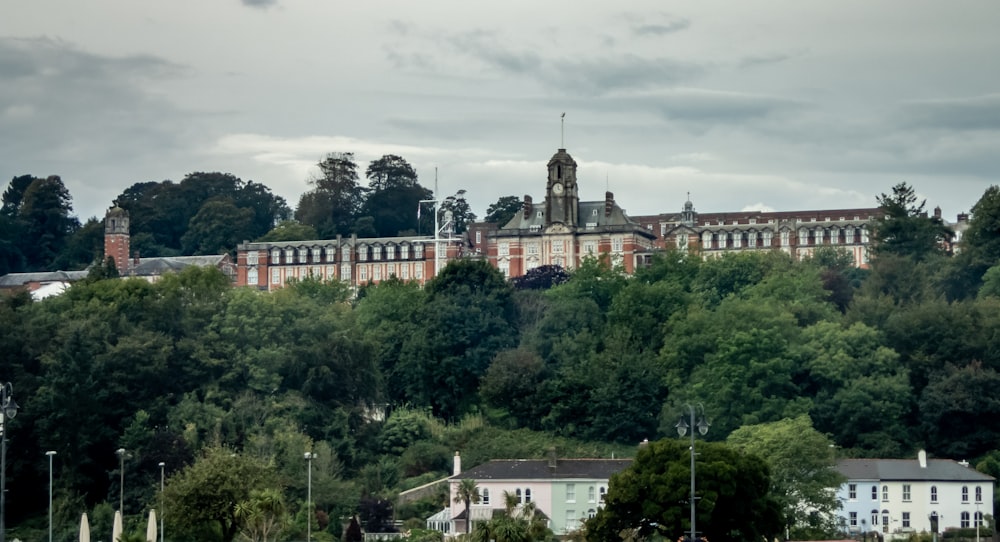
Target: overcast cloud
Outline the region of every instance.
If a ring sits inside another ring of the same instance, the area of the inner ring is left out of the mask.
[[[544,197],[545,163],[563,142],[578,163],[582,197],[601,200],[607,188],[632,215],[678,211],[689,191],[698,211],[785,210],[875,206],[875,196],[906,180],[950,219],[971,207],[990,184],[1000,183],[1000,71],[993,68],[1000,45],[1000,4],[993,0],[910,0],[815,2],[783,0],[681,2],[661,0],[485,3],[435,0],[352,3],[305,0],[175,0],[171,2],[36,0],[5,5],[0,35],[0,182],[22,174],[63,176],[80,217],[101,216],[114,197],[137,181],[179,180],[193,171],[225,171],[266,185],[295,205],[326,152],[354,151],[361,166],[385,153],[400,154],[416,166],[424,185],[433,188],[436,170],[442,196],[464,189],[478,215],[502,195]]]

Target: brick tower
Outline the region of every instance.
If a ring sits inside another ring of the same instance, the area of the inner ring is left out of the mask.
[[[118,206],[114,206],[107,211],[105,221],[104,251],[105,259],[113,257],[119,275],[124,276],[128,274],[130,259],[130,248],[129,217],[128,212]]]

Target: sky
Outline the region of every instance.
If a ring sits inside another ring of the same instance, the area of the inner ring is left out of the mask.
[[[1000,183],[1000,5],[996,0],[739,0],[412,1],[258,0],[30,0],[5,3],[0,21],[0,182],[22,174],[61,176],[73,198],[74,213],[82,219],[103,215],[116,196],[136,182],[174,180],[196,171],[221,171],[268,186],[294,208],[328,152],[354,152],[361,174],[370,161],[388,153],[402,156],[417,169],[422,184],[445,198],[461,189],[479,217],[501,196],[544,198],[547,160],[562,146],[577,160],[581,200],[603,200],[605,190],[632,216],[680,211],[689,194],[698,212],[834,209],[876,206],[876,197],[902,181],[911,184],[930,209],[940,205],[947,220],[970,210],[989,185]]]

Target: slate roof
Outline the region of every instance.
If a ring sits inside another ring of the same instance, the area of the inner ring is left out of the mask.
[[[971,481],[992,482],[994,478],[963,465],[953,460],[939,459],[927,459],[927,468],[921,468],[919,462],[914,459],[843,459],[838,461],[837,470],[847,478],[851,480],[914,481]]]
[[[211,267],[217,267],[226,257],[226,255],[181,256],[169,257],[156,257],[140,258],[139,264],[129,271],[129,276],[155,276],[164,274],[166,272],[176,272],[190,266]]]
[[[54,271],[52,272],[12,273],[6,275],[0,276],[0,288],[9,288],[21,286],[30,283],[73,282],[87,277],[89,271]]]
[[[500,480],[546,480],[569,479],[608,479],[612,475],[625,469],[632,463],[632,459],[559,459],[553,468],[549,466],[549,460],[542,459],[538,460],[493,460],[451,477],[453,479]]]

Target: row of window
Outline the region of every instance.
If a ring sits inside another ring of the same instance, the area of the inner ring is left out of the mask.
[[[912,492],[910,484],[902,484],[902,501],[907,502],[911,501]],[[849,484],[848,489],[848,496],[849,500],[857,500],[857,484]],[[969,486],[962,486],[961,491],[961,501],[968,504],[970,496]],[[881,489],[881,497],[883,502],[888,502],[890,499],[890,491],[888,485],[883,485]],[[938,503],[938,490],[937,486],[930,486],[930,503]],[[981,486],[974,487],[975,495],[975,502],[981,503],[983,498],[983,490]],[[877,485],[871,485],[871,500],[879,500],[879,489]]]
[[[880,511],[876,509],[871,511],[870,519],[872,528],[877,528],[881,522],[881,530],[888,533],[891,526],[891,522],[896,520],[891,517],[888,510],[884,510]],[[960,528],[983,527],[983,513],[978,511],[973,513],[964,510],[960,515]],[[908,529],[912,528],[910,512],[900,512],[898,520],[900,523],[899,527],[902,529]],[[849,523],[851,527],[859,526],[858,513],[853,511],[849,513]],[[868,529],[864,519],[861,519],[861,525],[864,529]]]
[[[550,248],[552,254],[562,254],[566,253],[566,242],[562,240],[551,241]],[[584,241],[582,244],[582,254],[596,255],[598,246],[596,241]],[[618,254],[624,250],[624,239],[621,237],[613,237],[611,240],[611,251]],[[530,255],[538,255],[540,250],[540,244],[537,242],[529,242],[525,244],[525,254]],[[498,256],[510,256],[510,243],[502,242],[498,244]]]
[[[768,231],[758,232],[716,232],[706,231],[701,233],[702,245],[707,248],[731,248],[754,247],[768,247],[773,245],[773,232]],[[798,231],[797,246],[850,244],[854,244],[856,239],[861,243],[868,243],[868,229],[858,228],[848,228],[842,230],[835,228],[828,232],[821,230],[808,230],[803,228]],[[791,245],[791,232],[787,231],[779,232],[780,246],[786,247]],[[679,243],[687,244],[688,234],[679,234],[677,238]]]
[[[339,280],[349,282],[352,276],[351,265],[341,265],[338,278],[337,265],[329,266],[306,266],[287,268],[271,267],[270,282],[274,285],[282,284],[282,270],[284,269],[284,279],[312,277],[327,280]],[[420,281],[423,277],[423,262],[413,263],[377,264],[357,265],[358,280],[364,282],[369,280],[378,281],[394,276],[404,280],[416,279]],[[247,286],[259,285],[260,276],[257,268],[253,267],[247,269]]]
[[[312,247],[310,248],[271,248],[270,253],[270,263],[275,264],[280,264],[336,262],[337,249],[333,247]],[[357,260],[364,261],[370,259],[374,261],[384,260],[408,260],[411,256],[411,246],[413,259],[424,259],[424,244],[417,243],[412,245],[408,244],[394,245],[359,245],[353,250],[357,255]],[[261,256],[260,251],[248,251],[246,255],[247,265],[259,265]],[[350,261],[351,250],[340,249],[341,261]]]
[[[593,503],[597,502],[598,494],[602,503],[606,494],[606,486],[588,486],[588,502]],[[515,488],[514,494],[518,502],[522,504],[531,502],[532,497],[531,488]],[[566,484],[566,502],[571,503],[576,503],[576,484]],[[489,488],[479,488],[480,504],[486,505],[490,505],[490,493]]]

